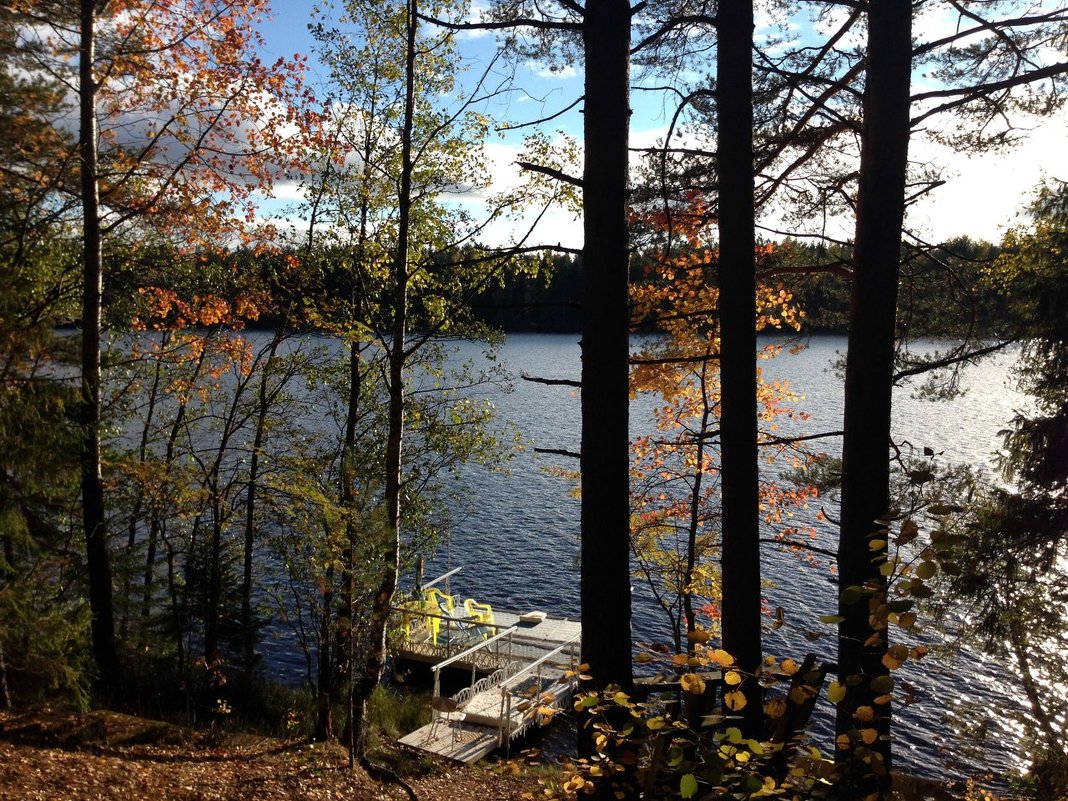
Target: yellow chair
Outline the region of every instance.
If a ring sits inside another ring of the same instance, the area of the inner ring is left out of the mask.
[[[489,639],[492,635],[494,630],[491,626],[495,623],[493,612],[490,605],[485,603],[480,603],[468,597],[464,602],[464,608],[468,616],[472,621],[483,625],[477,626],[475,630],[484,639]]]
[[[491,624],[495,623],[493,612],[491,606],[485,603],[480,603],[468,597],[464,602],[464,608],[470,618],[482,623]]]
[[[455,598],[436,588],[432,587],[423,589],[425,611],[434,615],[452,616],[455,608]],[[427,626],[431,634],[433,642],[437,646],[442,623],[441,617],[427,615],[426,620]]]
[[[399,606],[401,613],[401,621],[404,632],[405,639],[408,643],[412,641],[412,626],[417,618],[421,619],[421,624],[425,625],[425,602],[419,599],[402,602]]]

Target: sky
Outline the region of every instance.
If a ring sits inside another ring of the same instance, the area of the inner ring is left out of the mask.
[[[1068,111],[1051,118],[1027,121],[1028,132],[1019,144],[1002,152],[969,157],[915,137],[910,147],[910,158],[942,167],[945,184],[909,208],[908,225],[930,241],[943,241],[961,235],[997,242],[1008,227],[1025,222],[1022,214],[1040,181],[1053,177],[1068,181]],[[553,72],[537,64],[520,64],[516,84],[521,88],[491,112],[514,121],[534,120],[567,106],[582,94],[582,65]],[[314,58],[314,43],[308,31],[309,5],[301,0],[273,0],[273,18],[262,27],[267,56],[310,55],[311,83],[318,91],[326,77]],[[666,131],[667,120],[656,98],[645,92],[633,92],[631,142],[635,146],[653,145]],[[499,188],[519,180],[520,171],[514,164],[521,142],[519,133],[508,133],[486,144],[484,158]],[[552,211],[539,225],[540,242],[581,248],[581,222],[572,212]],[[497,47],[494,35],[464,33],[462,49],[477,64],[486,64]],[[945,33],[956,21],[930,12],[915,21],[914,35],[922,40]],[[551,123],[550,136],[557,128],[581,139],[581,114],[574,109]],[[514,234],[514,222],[494,224],[483,239],[501,244]],[[789,21],[786,28],[792,35],[803,36],[807,25],[814,29],[834,23],[829,19],[819,23]],[[851,235],[850,221],[832,221],[828,232],[845,239]],[[481,203],[476,199],[463,204],[477,214]],[[914,90],[924,84],[924,75],[914,74]]]

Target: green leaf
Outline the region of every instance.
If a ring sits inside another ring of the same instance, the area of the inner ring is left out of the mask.
[[[922,579],[930,579],[938,572],[938,568],[937,564],[931,561],[924,561],[916,569],[916,576]]]
[[[838,615],[822,615],[818,618],[822,623],[836,625],[844,621],[845,617]]]
[[[845,588],[840,595],[840,602],[844,605],[851,605],[856,603],[860,600],[863,591],[861,587],[854,585]]]
[[[698,783],[696,777],[691,772],[682,776],[680,780],[680,794],[683,799],[687,799],[691,798],[697,793],[698,787]]]
[[[894,685],[894,679],[887,674],[882,676],[878,676],[871,681],[870,686],[873,692],[880,695],[892,692]]]

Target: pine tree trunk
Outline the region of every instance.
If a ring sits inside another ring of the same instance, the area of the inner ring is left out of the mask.
[[[628,201],[629,63],[631,11],[627,0],[588,0],[583,30],[586,61],[584,127],[586,145],[583,178],[584,231],[583,269],[581,504],[581,591],[582,657],[596,686],[617,684],[627,688],[632,684],[630,566],[629,424]]]
[[[870,608],[885,592],[885,580],[878,568],[887,557],[886,546],[873,550],[868,547],[889,507],[889,455],[895,326],[909,134],[911,51],[911,5],[909,0],[886,0],[868,5],[868,46],[863,131],[853,266],[854,270],[845,387],[841,529],[838,557],[840,591],[852,586],[866,589],[858,603],[839,603],[839,680],[860,676],[837,711],[836,730],[840,735],[857,726],[852,713],[860,706],[874,705],[880,738],[872,748],[871,765],[863,765],[865,748],[838,755],[867,776],[865,792],[889,793],[891,706],[872,702],[882,693],[872,687],[872,681],[888,673],[881,661],[887,646],[885,623],[870,624]]]
[[[81,186],[83,213],[83,278],[81,378],[81,478],[83,519],[92,621],[91,628],[93,654],[99,670],[101,684],[110,690],[119,686],[119,665],[115,639],[112,576],[108,550],[100,446],[101,399],[101,341],[103,277],[102,244],[97,177],[97,138],[96,105],[97,88],[93,76],[95,53],[95,3],[91,0],[81,0],[81,31],[79,57],[79,87]]]
[[[745,678],[740,688],[748,701],[742,710],[742,727],[747,736],[758,736],[762,717],[762,694],[754,675],[761,662],[761,603],[759,529],[759,486],[757,440],[754,181],[753,174],[752,54],[753,16],[752,2],[720,3],[718,14],[717,99],[720,257],[719,264],[721,347],[722,626],[723,648],[731,654]]]

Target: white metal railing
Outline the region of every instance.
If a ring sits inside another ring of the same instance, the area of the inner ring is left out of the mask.
[[[511,740],[526,731],[534,721],[538,712],[538,707],[545,705],[537,703],[545,696],[542,687],[542,667],[551,659],[579,642],[581,637],[576,635],[515,673],[501,685],[501,712],[498,733],[498,747],[504,747],[508,756]],[[532,699],[531,707],[525,711],[521,723],[513,730],[511,720],[513,696],[509,686],[533,672],[538,687],[537,696]],[[575,655],[573,649],[570,653],[570,669],[572,677],[577,676]],[[571,678],[562,682],[562,686],[573,685],[577,679]]]
[[[461,566],[454,568],[443,574],[421,585],[423,589],[431,587],[442,581],[446,580],[463,569],[462,564]]]
[[[459,708],[465,706],[472,698],[480,693],[493,689],[507,681],[520,670],[521,664],[516,661],[511,661],[491,674],[480,679],[451,696]]]
[[[485,649],[492,644],[497,643],[497,659],[500,660],[500,642],[507,640],[509,644],[509,654],[511,650],[511,635],[517,630],[518,626],[511,626],[491,637],[431,667],[434,677],[433,698],[440,698],[440,684],[441,670],[450,665],[471,657],[477,652]],[[459,709],[473,698],[474,693],[469,693],[467,697],[461,701],[459,695],[477,684],[476,679],[476,660],[471,658],[471,682],[469,686],[453,697]],[[508,677],[501,675],[500,682],[506,681]],[[461,722],[457,722],[457,726],[462,728]],[[501,668],[492,675],[502,672]],[[513,664],[509,659],[509,664]]]

